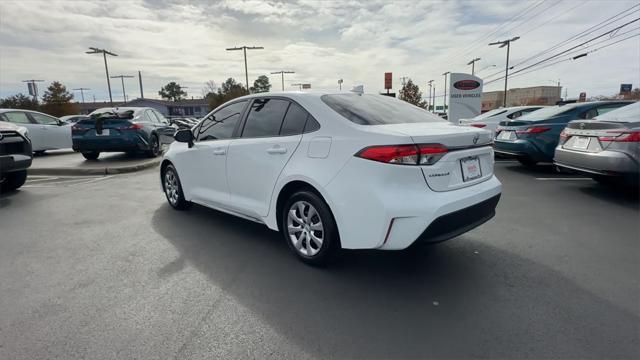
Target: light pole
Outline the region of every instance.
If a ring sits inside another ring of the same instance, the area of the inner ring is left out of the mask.
[[[343,79],[339,79],[338,82],[340,92],[341,91],[341,87],[343,82]]]
[[[508,77],[509,63],[510,47],[510,43],[515,41],[519,39],[521,37],[514,37],[512,38],[507,40],[490,43],[489,42],[489,46],[496,45],[500,45],[499,48],[507,47],[505,74],[504,90],[503,105],[505,107],[507,107],[507,89]]]
[[[448,71],[444,73],[443,74],[441,74],[445,76],[444,87],[443,107],[443,111],[446,116],[446,97],[447,79],[447,75],[451,73]]]
[[[429,109],[432,105],[432,84],[434,80],[430,80],[428,81],[429,89],[429,102],[428,107]],[[432,110],[432,111],[433,112],[435,109]]]
[[[302,88],[303,84],[301,83],[294,83],[296,84],[291,84],[291,86],[299,86],[299,90],[302,91]]]
[[[106,75],[108,87],[110,101],[110,105],[113,106],[112,94],[111,91],[107,61],[106,56],[107,54],[113,56],[119,56],[116,54],[108,51],[104,49],[100,49],[93,47],[89,47],[90,51],[85,52],[88,54],[95,54],[102,53],[103,55]]]
[[[247,91],[249,92],[248,72],[247,65],[247,57],[246,52],[247,50],[251,50],[264,49],[264,47],[256,47],[254,46],[250,47],[244,46],[240,46],[242,47],[226,48],[227,51],[232,51],[243,50],[244,55],[245,75]]]
[[[89,88],[84,88],[80,87],[82,88],[76,88],[72,90],[77,91],[79,90],[81,93],[82,102],[83,104],[85,103],[84,94],[84,90],[92,90]]]
[[[135,76],[125,75],[119,75],[115,76],[111,76],[111,78],[120,78],[122,83],[123,96],[124,102],[127,102],[125,89],[124,82],[124,78],[132,78]]]
[[[37,102],[38,95],[38,91],[36,83],[39,82],[44,82],[44,80],[38,80],[32,79],[30,80],[23,80],[22,82],[28,83],[28,86],[29,94],[33,96],[35,102],[36,101]]]
[[[281,71],[271,72],[271,74],[281,74],[282,86],[282,91],[284,91],[284,74],[293,74],[296,72],[292,71],[288,71],[282,70]]]
[[[466,65],[471,65],[472,67],[472,75],[475,75],[475,62],[476,62],[480,60],[482,59],[480,58],[476,58],[472,60]]]

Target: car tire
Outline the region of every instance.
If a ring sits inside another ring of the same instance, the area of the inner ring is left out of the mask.
[[[191,205],[191,203],[185,199],[184,194],[178,174],[174,166],[169,164],[162,173],[162,182],[163,190],[167,199],[167,200],[172,207],[177,210],[184,210],[188,209]]]
[[[161,147],[158,136],[154,134],[152,134],[149,141],[149,150],[147,151],[147,155],[152,158],[159,156],[161,153]]]
[[[309,265],[323,265],[334,259],[341,248],[338,229],[330,209],[323,199],[314,192],[304,190],[295,193],[289,197],[283,208],[280,221],[281,223],[280,230],[289,247],[298,258]]]
[[[100,152],[95,152],[82,152],[82,154],[86,160],[97,160],[100,154]]]
[[[45,154],[46,150],[40,150],[38,151],[34,151],[34,156],[43,156]]]
[[[535,166],[538,162],[527,157],[518,157],[517,160],[520,164],[525,165],[523,166],[531,167]]]
[[[13,191],[21,187],[26,182],[27,176],[27,170],[22,170],[20,171],[11,172],[3,174],[0,178],[0,193],[5,193]]]

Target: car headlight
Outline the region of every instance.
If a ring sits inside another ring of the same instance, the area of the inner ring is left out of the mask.
[[[27,128],[23,127],[18,127],[17,131],[24,137],[30,140],[29,135],[28,137],[28,132]]]

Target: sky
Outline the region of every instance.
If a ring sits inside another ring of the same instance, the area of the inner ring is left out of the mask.
[[[172,80],[185,87],[189,97],[201,97],[205,82],[212,80],[218,84],[230,77],[245,83],[243,52],[224,50],[236,46],[263,46],[264,50],[247,51],[250,84],[260,75],[268,75],[275,90],[281,90],[281,75],[270,75],[273,71],[288,70],[296,72],[285,77],[285,90],[296,90],[292,83],[310,83],[313,89],[338,90],[338,79],[344,79],[343,88],[362,85],[367,92],[383,91],[385,72],[393,72],[393,91],[400,89],[402,77],[411,78],[427,96],[427,82],[433,78],[437,94],[442,94],[445,72],[470,72],[469,60],[479,57],[476,69],[485,82],[500,76],[505,67],[506,49],[486,44],[519,36],[511,46],[510,57],[516,71],[639,17],[640,8],[632,9],[625,18],[536,58],[523,61],[635,5],[637,1],[598,0],[466,1],[354,1],[259,1],[255,0],[207,1],[142,0],[128,1],[23,1],[0,0],[0,98],[27,91],[25,79],[42,79],[40,94],[51,81],[60,81],[70,89],[83,87],[92,89],[85,93],[86,100],[109,100],[102,56],[85,54],[89,47],[105,48],[119,55],[108,58],[110,75],[136,75],[124,83],[129,98],[140,97],[137,71],[142,71],[145,98],[159,98],[158,89]],[[632,83],[634,87],[640,86],[640,37],[637,36],[575,59],[509,78],[509,88],[561,84],[571,99],[583,91],[589,96],[616,94],[621,83]],[[562,60],[639,33],[640,22],[634,22],[611,34],[587,44],[602,43],[556,58]],[[120,79],[111,79],[114,102],[123,98]],[[484,91],[503,89],[503,79],[485,85]]]

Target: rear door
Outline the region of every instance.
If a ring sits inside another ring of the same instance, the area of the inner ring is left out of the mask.
[[[267,215],[274,186],[280,174],[300,143],[308,113],[299,105],[286,99],[280,98],[256,98],[252,103],[245,121],[241,137],[233,140],[230,145],[227,161],[227,173],[231,203],[237,211],[256,217]]]
[[[43,137],[43,146],[47,149],[63,149],[72,147],[71,132],[71,127],[67,125],[60,125],[59,119],[46,115],[38,113],[27,113],[38,125],[43,132],[41,133]]]
[[[156,129],[157,134],[159,135],[159,139],[161,143],[166,144],[173,142],[173,138],[175,130],[170,124],[168,120],[161,114],[155,110],[147,110],[148,114],[154,121],[154,125]]]

